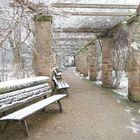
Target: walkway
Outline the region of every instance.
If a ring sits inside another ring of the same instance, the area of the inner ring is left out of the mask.
[[[64,72],[64,76],[65,80],[69,83],[71,87],[69,90],[69,97],[62,101],[64,112],[63,114],[58,113],[57,106],[54,105],[46,109],[46,113],[42,112],[38,113],[32,117],[28,119],[28,121],[30,128],[30,133],[31,135],[30,140],[139,140],[140,138],[140,114],[135,112],[138,112],[138,108],[134,109],[132,104],[128,104],[126,100],[115,95],[110,90],[98,87],[91,82],[85,79],[80,78],[74,71],[72,68]],[[11,125],[4,134],[0,135],[0,140],[23,140],[27,139],[21,129],[22,126],[15,124]]]

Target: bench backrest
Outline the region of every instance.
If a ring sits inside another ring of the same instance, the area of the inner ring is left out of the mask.
[[[66,89],[70,87],[64,80],[63,82],[62,75],[62,71],[60,71],[56,66],[54,69],[53,67],[52,74],[52,79],[54,86],[53,88],[58,90],[62,89]]]
[[[60,71],[57,67],[53,68],[52,73],[53,78],[55,75],[56,79],[62,79],[62,71]]]
[[[10,109],[26,103],[36,99],[42,97],[51,92],[51,89],[48,83],[44,83],[46,84],[42,84],[35,86],[30,87],[15,91],[3,94],[0,95],[0,113],[4,112]]]

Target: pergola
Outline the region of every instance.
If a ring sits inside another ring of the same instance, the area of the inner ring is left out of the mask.
[[[52,13],[54,22],[53,27],[53,35],[52,42],[56,41],[53,45],[53,48],[58,48],[55,50],[61,50],[61,48],[65,54],[65,49],[68,51],[75,49],[75,53],[79,50],[76,48],[81,48],[85,46],[87,42],[89,42],[93,37],[101,34],[107,32],[121,22],[127,19],[133,15],[138,7],[139,3],[138,1],[134,3],[134,2],[127,1],[127,4],[125,3],[126,1],[118,2],[114,2],[110,1],[106,2],[104,1],[103,3],[96,1],[95,2],[91,1],[87,2],[83,0],[79,2],[57,2],[53,2],[49,5],[52,9]],[[87,34],[90,34],[91,37],[87,37]],[[82,41],[81,40],[86,42],[85,44],[80,42]],[[72,43],[67,44],[64,42],[68,42],[67,41]]]
[[[49,74],[53,66],[59,66],[64,69],[67,66],[71,66],[69,62],[74,62],[73,64],[80,73],[90,77],[91,80],[96,80],[97,72],[102,72],[102,85],[107,87],[111,87],[113,82],[112,83],[114,69],[117,75],[121,71],[125,71],[128,75],[128,86],[129,98],[134,101],[140,100],[140,80],[139,82],[140,77],[139,73],[140,69],[140,47],[139,40],[140,28],[139,24],[140,20],[140,9],[139,0],[131,1],[133,0],[101,0],[103,1],[95,0],[36,0],[35,3],[31,0],[33,5],[30,5],[30,3],[23,3],[25,10],[28,10],[24,14],[31,12],[30,17],[33,17],[33,19],[35,27],[33,30],[35,34],[35,40],[33,44],[35,53],[35,57],[34,62],[36,65],[35,70],[37,75],[41,74],[45,75]]]

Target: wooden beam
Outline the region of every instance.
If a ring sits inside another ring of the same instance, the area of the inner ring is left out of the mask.
[[[108,30],[108,28],[104,29],[98,28],[76,28],[78,29],[74,28],[58,28],[53,30],[55,31],[53,32],[58,32],[71,33],[99,33],[104,32]]]
[[[79,3],[53,3],[52,6],[58,8],[94,8],[109,9],[137,9],[138,5],[132,5],[118,4],[93,4]]]
[[[66,50],[78,50],[82,48],[83,47],[55,47],[52,49],[57,50],[63,50],[61,49]]]
[[[66,46],[72,47],[75,46],[74,48],[76,48],[76,46],[79,46],[77,47],[82,46],[86,44],[86,42],[84,43],[80,44],[82,43],[76,44],[71,44],[73,43],[69,44],[52,44],[52,46]],[[56,47],[54,47],[54,48],[55,48]]]
[[[62,13],[64,15],[79,16],[131,16],[135,13],[129,12],[73,12],[65,11],[60,14],[58,13],[54,13],[54,15],[60,16],[58,15],[62,16]]]
[[[73,56],[78,53],[78,50],[74,50],[76,51],[63,51],[65,52],[59,51],[55,51],[57,55],[62,55],[62,54],[66,56]]]
[[[78,52],[81,48],[76,48],[78,49],[72,48],[53,48],[53,52],[54,51],[57,53],[64,53],[64,54],[68,53],[69,54],[74,53],[74,54]]]
[[[69,38],[71,37],[67,38],[68,37],[64,38],[54,38],[51,40],[56,41],[84,41],[88,40],[86,41],[91,40],[91,37],[87,38],[88,37],[83,37],[79,38],[81,37]]]

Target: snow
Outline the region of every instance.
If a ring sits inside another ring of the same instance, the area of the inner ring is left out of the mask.
[[[127,97],[128,93],[128,78],[125,72],[123,71],[124,72],[120,72],[120,77],[119,81],[120,83],[117,89],[113,90],[114,92],[122,96]],[[102,85],[102,80],[101,82],[102,77],[102,73],[100,70],[97,74],[97,80],[93,82],[98,85]],[[115,85],[116,80],[115,78],[113,82]],[[111,73],[114,75],[114,72]]]
[[[36,99],[34,98],[42,96],[46,95],[46,94],[51,92],[51,89],[48,83],[44,83],[46,84],[43,84],[36,86],[31,87],[20,90],[15,91],[3,94],[0,95],[0,109],[6,108],[15,104],[22,103],[26,102],[32,99]]]
[[[65,95],[55,95],[43,100],[33,104],[22,109],[11,114],[1,118],[0,120],[6,120],[11,119],[16,120],[20,120],[30,115],[31,114],[35,113],[35,112],[40,110],[41,109],[42,109],[50,104],[63,98],[67,96],[68,95],[63,94]]]
[[[59,3],[63,2],[70,3],[70,2],[73,3],[89,3],[90,4],[92,3],[95,4],[93,3],[98,4],[105,4],[103,3],[108,4],[133,4],[131,5],[135,4],[138,5],[139,4],[139,0],[133,0],[135,1],[129,0],[100,0],[102,1],[96,0],[28,0],[30,1],[38,3],[39,2],[50,3],[54,3],[61,2]]]
[[[27,85],[28,86],[32,83],[36,82],[40,82],[40,81],[44,82],[49,80],[49,77],[45,76],[39,76],[35,77],[29,78],[14,80],[2,82],[0,82],[0,89],[3,88],[8,88],[6,89],[14,87],[19,87],[23,85]]]
[[[98,85],[102,85],[102,81],[98,80],[93,82]]]
[[[87,76],[86,79],[89,80],[90,80],[89,76]]]
[[[140,128],[139,124],[136,123],[136,118],[131,118],[131,125],[126,127],[130,129],[134,132],[132,133],[136,133],[135,134],[140,132]]]
[[[127,87],[123,89],[119,89],[113,90],[114,92],[122,96],[127,97],[128,93]]]
[[[50,84],[46,83],[44,84],[43,84],[31,87],[20,90],[18,90],[11,92],[3,94],[0,95],[0,101],[6,99],[10,97],[13,97],[21,94],[22,96],[24,92],[25,95],[26,93],[31,91],[32,92],[38,89],[40,90],[41,89],[48,87],[49,85]]]
[[[113,90],[114,92],[122,96],[127,97],[128,95],[128,78],[125,72],[123,72],[123,74],[121,76],[120,80],[120,84],[118,88],[118,89]]]
[[[131,47],[135,50],[139,50],[140,48],[140,44],[134,41],[133,43],[132,41]]]
[[[98,71],[97,74],[97,78],[96,76],[97,81],[100,81],[102,78],[102,71]]]

